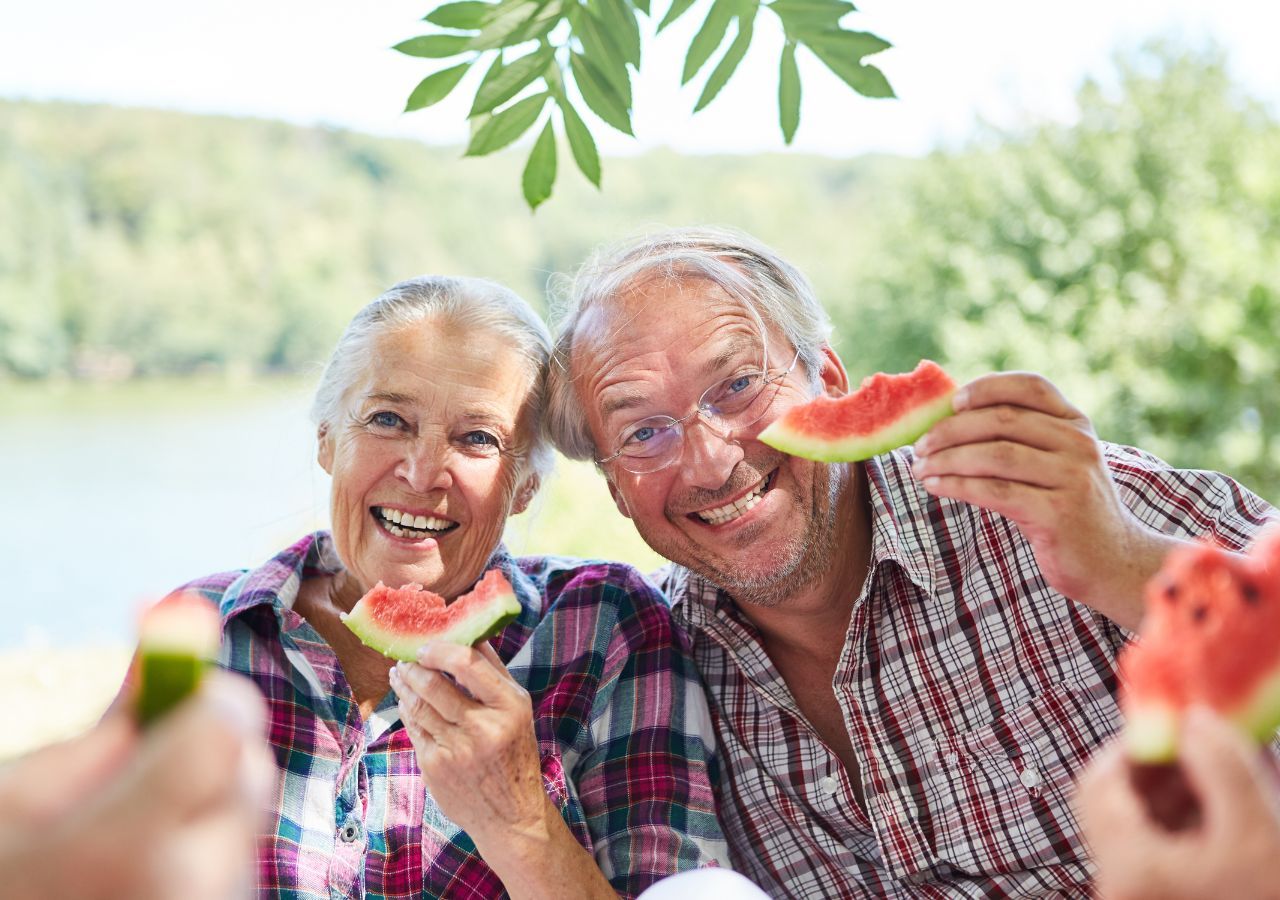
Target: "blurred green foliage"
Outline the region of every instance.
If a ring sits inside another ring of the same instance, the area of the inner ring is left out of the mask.
[[[0,379],[305,370],[322,360],[351,313],[390,283],[417,272],[482,274],[509,284],[545,309],[548,276],[573,269],[595,245],[649,226],[717,222],[744,228],[771,243],[808,273],[836,320],[838,345],[853,375],[911,368],[922,355],[940,360],[962,379],[993,369],[1030,368],[1044,373],[1093,418],[1100,436],[1141,445],[1178,464],[1223,468],[1275,501],[1280,492],[1280,121],[1234,86],[1220,53],[1155,46],[1120,58],[1115,84],[1082,86],[1078,121],[983,135],[969,146],[918,160],[867,157],[843,161],[793,155],[682,157],[663,152],[611,161],[608,190],[602,195],[581,178],[560,185],[561,198],[532,217],[508,187],[523,165],[522,153],[502,153],[458,165],[453,152],[407,142],[266,122],[62,104],[0,103]]]
[[[1189,54],[1158,43],[1118,60],[1119,83],[1112,91],[1090,82],[1080,91],[1078,124],[1042,125],[1017,134],[994,134],[962,152],[936,155],[903,173],[876,204],[881,241],[873,257],[860,260],[854,302],[836,309],[854,368],[898,370],[926,355],[941,359],[963,379],[994,369],[1028,369],[1045,373],[1092,418],[1100,436],[1141,446],[1182,465],[1216,468],[1236,475],[1274,501],[1280,495],[1280,122],[1230,83],[1225,61],[1214,49]]]

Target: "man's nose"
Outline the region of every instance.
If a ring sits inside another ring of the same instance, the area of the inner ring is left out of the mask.
[[[695,416],[684,428],[684,454],[683,465],[687,482],[692,486],[713,490],[723,486],[733,469],[744,457],[744,452],[739,444],[718,427],[718,423],[709,422],[701,416]]]
[[[452,484],[452,475],[449,467],[450,451],[446,441],[428,437],[420,437],[407,445],[405,454],[397,466],[395,473],[413,492],[425,494],[432,491],[447,490]]]

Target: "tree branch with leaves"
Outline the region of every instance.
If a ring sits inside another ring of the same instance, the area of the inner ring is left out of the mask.
[[[651,20],[650,0],[459,0],[435,7],[423,20],[441,30],[402,41],[394,49],[419,59],[462,60],[427,75],[409,95],[406,112],[428,107],[448,97],[472,68],[488,62],[468,114],[472,134],[464,155],[482,156],[504,148],[541,123],[522,175],[522,191],[532,210],[551,196],[557,170],[558,137],[562,134],[579,169],[598,189],[603,172],[594,136],[574,103],[582,104],[606,124],[632,137],[632,75],[641,69],[642,19]],[[863,60],[892,46],[875,34],[843,28],[841,20],[856,9],[849,0],[713,0],[691,42],[682,69],[681,84],[689,84],[727,42],[705,82],[693,112],[710,104],[734,74],[754,39],[756,18],[763,7],[779,18],[785,39],[779,62],[778,118],[785,143],[791,144],[799,127],[801,87],[796,51],[803,46],[857,93],[875,99],[895,96],[882,71]],[[658,34],[691,10],[696,0],[674,0],[653,32]]]

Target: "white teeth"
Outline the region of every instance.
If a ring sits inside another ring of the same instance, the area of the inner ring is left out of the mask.
[[[709,524],[717,525],[736,519],[754,507],[761,499],[768,478],[762,480],[754,491],[726,505],[697,513],[698,517]]]
[[[423,537],[416,532],[438,532],[452,529],[458,523],[448,520],[425,516],[416,516],[388,507],[375,507],[374,511],[389,532],[400,537]]]

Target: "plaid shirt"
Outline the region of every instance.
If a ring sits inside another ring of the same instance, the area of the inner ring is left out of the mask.
[[[494,640],[498,653],[532,697],[544,785],[577,840],[590,851],[615,890],[631,896],[665,874],[726,860],[710,785],[713,740],[704,695],[688,658],[679,647],[662,597],[632,569],[619,564],[573,562],[554,558],[513,559],[501,549],[490,562],[509,578],[522,605],[521,615]],[[281,775],[269,832],[259,844],[259,894],[293,897],[492,897],[504,895],[503,886],[465,833],[447,819],[427,794],[391,692],[366,722],[330,646],[291,608],[303,579],[340,568],[328,533],[306,537],[255,571],[224,573],[189,584],[220,605],[224,626],[220,663],[253,679],[269,702],[269,737]]]
[[[687,570],[671,566],[662,572],[678,626],[691,632],[694,657],[708,689],[724,773],[717,787],[720,813],[735,866],[773,895],[803,897],[1087,897],[1092,871],[1072,809],[1073,781],[1093,749],[1118,730],[1116,655],[1128,636],[1111,621],[1053,591],[1044,581],[1028,544],[1011,521],[976,507],[927,495],[910,475],[911,454],[904,449],[866,462],[873,536],[871,569],[854,607],[833,686],[860,763],[867,810],[861,811],[843,765],[806,722],[754,630],[724,593]],[[1125,504],[1148,526],[1172,536],[1212,535],[1231,548],[1245,547],[1272,509],[1229,479],[1215,473],[1176,470],[1133,449],[1107,446],[1107,461]]]

